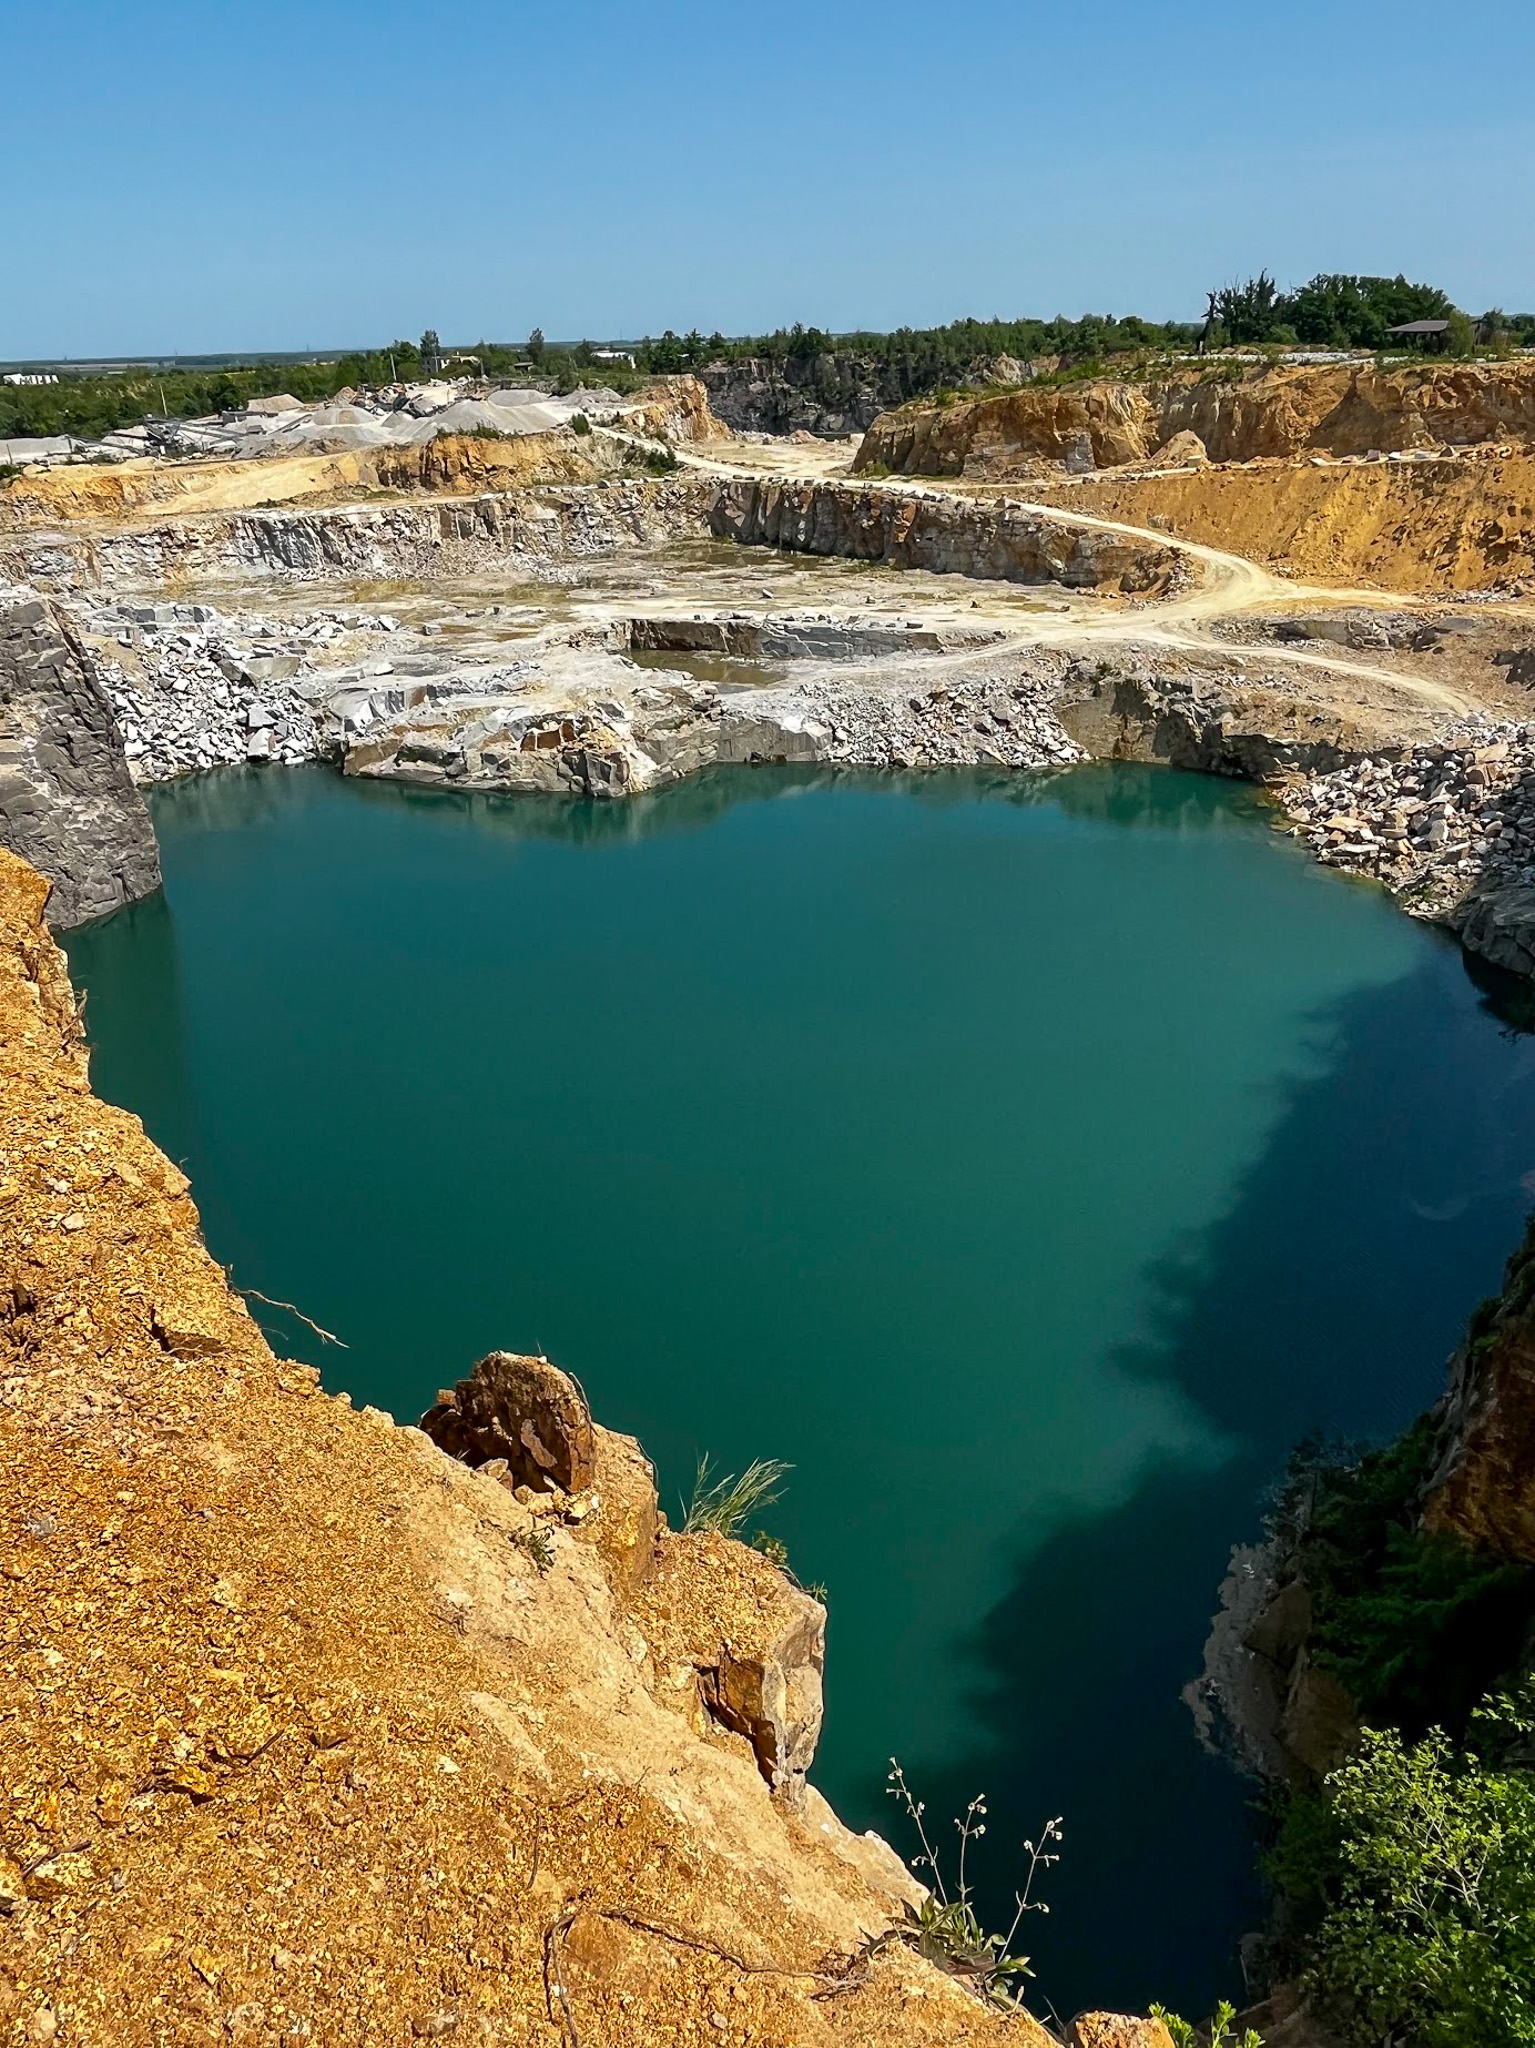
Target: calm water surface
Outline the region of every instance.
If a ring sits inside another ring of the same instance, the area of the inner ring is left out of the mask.
[[[244,1283],[298,1303],[352,1347],[322,1356],[303,1327],[271,1314],[273,1341],[406,1419],[490,1347],[541,1348],[581,1376],[601,1419],[644,1440],[672,1507],[703,1450],[729,1469],[772,1455],[796,1468],[769,1525],[830,1602],[828,1718],[816,1777],[850,1822],[903,1836],[882,1781],[896,1755],[941,1826],[981,1789],[992,1809],[979,1875],[992,1922],[1010,1918],[1018,1839],[1063,1813],[1066,1851],[1030,1933],[1042,1992],[1061,2010],[1162,1999],[1194,2010],[1239,1987],[1233,1945],[1257,1913],[1240,1783],[1198,1749],[1182,1704],[1231,1543],[1253,1531],[1261,1492],[1304,1431],[1380,1436],[1432,1399],[1461,1324],[1517,1237],[1535,1153],[1531,1046],[1499,1028],[1448,945],[1276,840],[1250,792],[1152,769],[1099,767],[1055,778],[830,779],[788,770],[725,771],[623,808],[453,796],[341,781],[323,770],[228,772],[156,794],[167,892],[71,940],[105,1095],[133,1107],[192,1175],[212,1250]]]

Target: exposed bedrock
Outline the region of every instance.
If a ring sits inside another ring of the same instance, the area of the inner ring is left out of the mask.
[[[1179,435],[1193,435],[1215,462],[1294,456],[1314,451],[1343,456],[1504,439],[1526,442],[1535,437],[1535,375],[1529,363],[1292,366],[1228,375],[1216,367],[1134,382],[1100,379],[1062,386],[1041,385],[945,407],[915,405],[880,417],[867,434],[856,461],[916,475],[1003,474],[1041,464],[1085,471],[1155,458]]]
[[[622,639],[630,652],[700,652],[759,661],[855,661],[922,652],[940,653],[993,644],[1003,637],[997,629],[953,627],[927,628],[915,622],[899,625],[832,618],[754,618],[744,616],[678,618],[636,617],[628,622]]]
[[[637,795],[718,763],[786,762],[903,769],[957,766],[1046,769],[1083,758],[1055,716],[1061,658],[1045,650],[996,655],[983,644],[969,661],[948,660],[937,674],[925,663],[876,653],[865,668],[823,661],[779,685],[727,692],[684,675],[577,663],[509,686],[500,697],[449,694],[426,686],[362,688],[331,699],[322,728],[347,774],[507,792],[540,791],[597,799]],[[966,635],[952,629],[962,654]]]
[[[1318,715],[1312,698],[1299,698],[1284,675],[1236,675],[1214,658],[1203,668],[1188,657],[1176,661],[1134,649],[1114,659],[1075,656],[1066,665],[1059,707],[1060,720],[1077,744],[1096,757],[1160,762],[1176,768],[1266,783],[1300,769],[1320,773],[1360,759],[1396,738],[1400,721],[1395,714]]]
[[[765,1781],[792,1805],[802,1804],[823,1718],[826,1610],[766,1558],[718,1535],[664,1532],[651,1466],[636,1442],[594,1425],[584,1394],[572,1378],[543,1357],[497,1352],[486,1357],[422,1417],[420,1427],[441,1448],[526,1501],[533,1500],[590,1532],[622,1599],[647,1589],[647,1610],[659,1630],[687,1615],[682,1634],[666,1639],[667,1649],[682,1650],[700,1703],[714,1722],[747,1739]],[[687,1602],[678,1598],[677,1580],[684,1573],[694,1591]]]
[[[54,928],[68,928],[108,913],[160,887],[158,850],[148,812],[129,775],[122,737],[88,654],[56,607],[30,593],[0,601],[0,844],[21,855],[52,884],[47,916]]]
[[[735,432],[781,435],[797,433],[835,438],[866,430],[886,407],[901,404],[914,388],[896,365],[883,365],[850,352],[842,351],[809,356],[747,359],[704,367],[698,374],[714,415]]]
[[[1473,1316],[1465,1340],[1452,1362],[1449,1390],[1440,1411],[1439,1454],[1427,1495],[1424,1520],[1429,1528],[1452,1531],[1473,1544],[1528,1563],[1535,1563],[1535,1227],[1534,1223],[1507,1266],[1502,1294],[1483,1303]]]
[[[500,1466],[513,1486],[523,1484],[537,1491],[581,1492],[592,1484],[595,1468],[594,1427],[589,1409],[574,1381],[543,1358],[499,1352],[487,1355],[455,1388],[439,1392],[438,1401],[421,1419],[421,1429],[450,1454],[475,1467]]]
[[[295,509],[245,510],[91,536],[59,533],[16,539],[0,553],[0,567],[45,587],[86,589],[181,584],[221,573],[268,572],[300,580],[342,576],[433,576],[492,565],[509,557],[583,557],[702,531],[711,488],[706,479],[685,475],[658,480],[617,479],[450,498]]]
[[[921,496],[867,486],[754,478],[720,483],[708,519],[713,534],[739,543],[885,563],[892,567],[1032,584],[1052,583],[1149,597],[1167,591],[1180,564],[1174,551],[1132,537],[1049,521],[1010,504]]]

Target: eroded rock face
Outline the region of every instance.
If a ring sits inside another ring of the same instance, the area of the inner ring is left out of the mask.
[[[1474,1316],[1468,1336],[1452,1363],[1450,1388],[1443,1407],[1440,1454],[1425,1503],[1425,1526],[1454,1532],[1473,1544],[1522,1561],[1535,1562],[1535,1231],[1533,1227],[1507,1267],[1503,1294]]]
[[[1058,387],[1040,386],[943,408],[916,405],[883,415],[868,430],[854,466],[928,475],[1027,475],[1051,469],[1090,470],[1146,461],[1186,435],[1195,439],[1214,462],[1293,457],[1315,450],[1338,456],[1535,438],[1535,376],[1526,362],[1501,364],[1289,365],[1232,378],[1192,369],[1159,380],[1130,383],[1104,379]]]
[[[900,404],[912,389],[895,366],[884,366],[850,352],[841,351],[804,357],[747,359],[704,367],[699,374],[715,416],[735,431],[781,435],[804,431],[822,438],[838,438],[867,429],[886,407]]]
[[[1011,504],[905,494],[898,490],[845,484],[754,478],[720,483],[709,516],[710,530],[721,538],[814,554],[882,562],[891,566],[1023,583],[1046,583],[1148,596],[1162,594],[1173,581],[1178,557],[1153,542],[1047,520]]]
[[[472,1467],[504,1459],[513,1485],[527,1485],[538,1491],[585,1492],[594,1482],[596,1459],[594,1430],[588,1404],[573,1380],[543,1357],[495,1352],[484,1358],[453,1389],[440,1392],[437,1403],[421,1417],[420,1427],[439,1446]]]
[[[1331,711],[1317,718],[1314,703],[1297,695],[1292,678],[1282,673],[1245,671],[1238,675],[1216,662],[1151,666],[1147,658],[1072,659],[1066,666],[1058,713],[1065,730],[1087,753],[1105,758],[1160,761],[1187,770],[1265,782],[1299,771],[1322,774],[1361,759],[1399,730],[1397,714]]]
[[[594,701],[528,704],[517,691],[521,678],[512,676],[509,697],[453,703],[448,688],[356,692],[362,701],[344,718],[340,749],[345,774],[450,786],[472,786],[510,792],[542,792],[596,799],[622,797],[683,778],[719,758],[720,692],[682,677],[643,683]]]
[[[1311,1646],[1313,1619],[1311,1592],[1291,1556],[1281,1553],[1276,1539],[1262,1546],[1237,1547],[1205,1648],[1203,1676],[1184,1691],[1202,1741],[1260,1779],[1298,1784],[1315,1783],[1344,1760],[1358,1740],[1360,1721],[1357,1703],[1336,1675],[1317,1659]]]
[[[802,1793],[817,1745],[824,1712],[825,1609],[819,1603],[787,1586],[783,1603],[789,1611],[783,1626],[756,1641],[724,1641],[716,1664],[705,1671],[702,1682],[704,1702],[715,1718],[748,1737],[769,1785],[796,1798]]]
[[[822,1723],[826,1615],[824,1607],[760,1552],[716,1533],[665,1532],[658,1543],[656,1567],[633,1610],[656,1662],[676,1696],[692,1695],[716,1723],[745,1738],[763,1778],[792,1808],[801,1806]]]
[[[28,593],[0,603],[0,843],[25,858],[53,884],[47,914],[54,928],[68,928],[109,913],[161,886],[158,852],[148,812],[131,779],[117,722],[82,645],[52,603]]]
[[[43,586],[111,590],[235,573],[273,574],[286,580],[443,575],[501,565],[508,556],[585,556],[699,532],[712,490],[707,479],[684,473],[673,477],[640,479],[617,475],[592,483],[542,484],[396,502],[227,510],[197,520],[167,516],[164,522],[89,537],[14,538],[3,549],[5,571]]]

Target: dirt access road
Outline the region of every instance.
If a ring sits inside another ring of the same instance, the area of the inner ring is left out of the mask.
[[[1177,537],[1169,532],[1008,496],[1007,504],[1044,520],[1116,534],[1178,553],[1196,570],[1187,587],[1169,599],[1135,611],[1099,599],[1071,597],[1061,609],[1020,616],[1017,606],[987,597],[984,588],[955,616],[995,625],[1013,646],[1089,647],[1096,642],[1143,646],[1212,657],[1243,668],[1246,658],[1207,629],[1216,622],[1244,614],[1364,605],[1400,610],[1412,608],[1415,600],[1377,591],[1296,584],[1242,556]],[[673,451],[684,466],[718,476],[809,483],[850,481],[851,442],[822,445],[737,443]],[[1373,703],[1378,692],[1458,716],[1474,708],[1471,699],[1446,685],[1402,667],[1358,662],[1341,654],[1312,652],[1265,642],[1262,662],[1353,681]],[[988,500],[998,497],[996,489],[970,489],[960,482],[897,479],[889,486],[912,498]]]

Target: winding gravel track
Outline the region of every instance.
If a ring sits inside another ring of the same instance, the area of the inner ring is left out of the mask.
[[[1085,646],[1105,642],[1157,646],[1214,657],[1240,667],[1259,650],[1237,650],[1205,629],[1222,618],[1276,607],[1292,611],[1297,603],[1390,605],[1397,610],[1410,607],[1413,600],[1377,592],[1295,584],[1240,555],[1183,539],[1166,531],[1020,499],[970,493],[930,482],[900,477],[890,485],[910,497],[1000,503],[1050,522],[1110,533],[1178,553],[1197,566],[1197,578],[1182,592],[1132,616],[1111,607],[1073,607],[1068,615],[1038,615],[1021,622],[1016,612],[981,601],[976,608],[1000,625],[1013,645]],[[1401,693],[1415,703],[1462,715],[1473,707],[1466,698],[1441,683],[1394,668],[1268,643],[1261,648],[1261,661],[1346,677]],[[771,450],[780,460],[725,460],[692,448],[673,451],[684,466],[724,478],[806,483],[857,482],[840,470],[847,458],[843,447],[809,450],[796,446],[792,451]],[[752,459],[769,453],[752,447]]]

